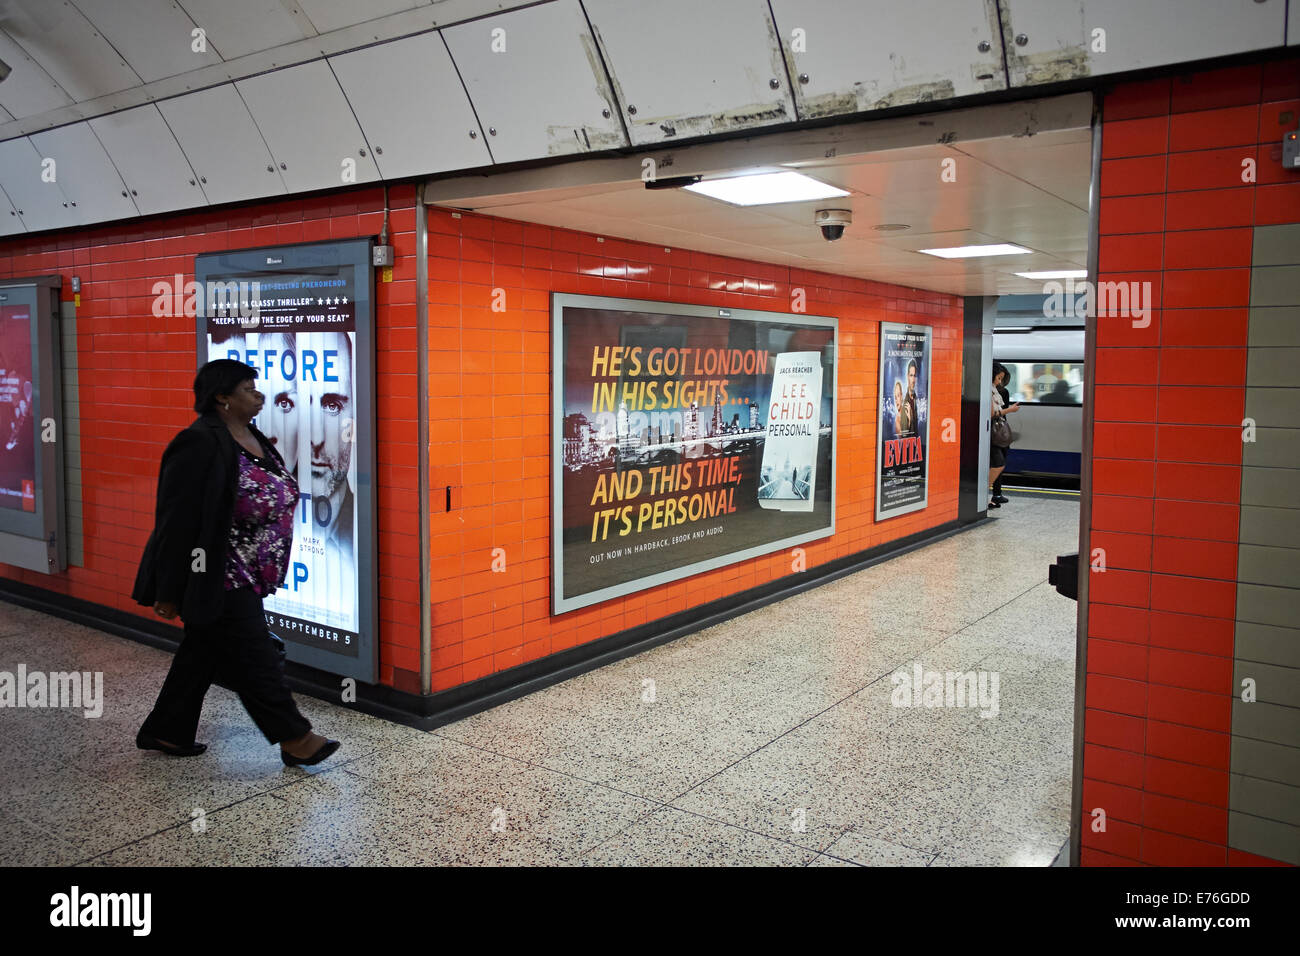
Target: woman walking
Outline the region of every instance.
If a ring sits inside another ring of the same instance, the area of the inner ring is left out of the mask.
[[[993,381],[995,392],[1001,397],[1002,409],[1004,413],[1018,411],[1019,403],[1011,404],[1009,391],[1006,386],[1009,379],[1009,370],[1000,363],[995,363]],[[1001,468],[992,485],[992,501],[998,506],[1010,502],[1002,493]],[[1001,448],[1002,468],[1006,467],[1006,459],[1009,454],[1010,445]]]
[[[284,647],[266,628],[261,599],[281,586],[288,566],[299,489],[274,446],[251,422],[265,401],[254,385],[256,370],[240,362],[223,358],[203,365],[194,381],[196,421],[174,438],[162,456],[154,528],[143,554],[132,597],[165,619],[181,616],[185,632],[154,708],[137,734],[137,746],[177,756],[200,755],[207,747],[194,741],[204,698],[212,681],[219,677],[238,693],[247,712],[270,743],[279,743],[285,765],[312,765],[336,752],[340,743],[315,733],[298,710],[284,677]]]

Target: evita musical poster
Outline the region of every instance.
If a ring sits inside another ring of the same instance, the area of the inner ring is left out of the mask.
[[[554,361],[553,393],[554,609],[559,613],[834,534],[834,420],[836,319],[830,318],[557,294],[552,296]]]
[[[924,509],[928,502],[928,483],[930,364],[932,329],[928,326],[882,323],[880,327],[880,362],[879,413],[876,493],[876,521]]]
[[[310,654],[290,652],[290,658],[354,676],[369,675],[370,615],[373,522],[368,502],[373,449],[369,389],[369,345],[357,341],[370,327],[369,263],[333,262],[330,245],[298,247],[308,252],[295,267],[293,254],[261,256],[277,269],[271,272],[213,273],[206,269],[208,300],[203,324],[207,359],[230,358],[254,367],[265,404],[253,423],[274,445],[300,489],[289,566],[284,585],[263,600],[269,630],[276,636]],[[310,262],[313,250],[328,262],[314,268]]]

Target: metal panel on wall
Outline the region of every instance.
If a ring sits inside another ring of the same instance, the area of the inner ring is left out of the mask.
[[[140,213],[144,215],[205,205],[207,201],[196,176],[156,106],[150,105],[98,117],[88,122],[111,157]]]
[[[0,187],[6,193],[25,229],[31,231],[59,228],[77,224],[75,213],[57,183],[43,178],[42,156],[28,138],[21,138],[0,142]]]
[[[609,69],[633,144],[640,145],[793,121],[797,118],[781,51],[766,0],[664,0],[651,4],[631,4],[618,0],[583,0]]]
[[[192,166],[210,203],[214,204],[286,193],[285,185],[261,135],[233,84],[227,84],[157,103],[158,107]],[[219,149],[213,149],[214,139],[221,144]]]
[[[1085,76],[1121,72],[1281,46],[1285,43],[1286,0],[1216,0],[1212,3],[1190,3],[1182,0],[1009,0],[1001,0],[1007,62],[1013,86],[1043,84]]]
[[[239,81],[236,85],[273,156],[289,191],[298,192],[374,181],[380,177],[371,150],[327,62],[315,61]]]
[[[794,85],[800,119],[867,111],[999,90],[1006,87],[996,0],[915,0],[905,5],[857,0],[770,0]]]
[[[83,122],[31,134],[30,139],[43,158],[54,159],[58,183],[73,210],[72,214],[78,223],[91,223],[137,216],[139,211],[129,196],[123,196],[126,187],[110,158],[88,124]]]
[[[619,107],[603,70],[596,44],[578,0],[561,0],[445,28],[442,32],[485,132],[494,161],[501,163],[621,147],[628,145],[616,112]]]
[[[383,176],[390,179],[488,165],[492,162],[482,131],[440,33],[431,32],[351,52],[329,60],[367,139],[376,150],[376,162]],[[399,90],[407,107],[394,110],[394,93]]]

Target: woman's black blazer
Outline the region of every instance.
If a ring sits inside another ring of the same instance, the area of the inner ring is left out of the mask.
[[[216,413],[206,413],[174,437],[162,456],[157,493],[155,525],[146,545],[132,593],[135,602],[149,606],[161,601],[176,604],[184,621],[210,619],[219,613],[223,599],[226,557],[239,474],[238,449],[230,430]],[[250,423],[249,429],[282,467],[283,462],[273,444]]]

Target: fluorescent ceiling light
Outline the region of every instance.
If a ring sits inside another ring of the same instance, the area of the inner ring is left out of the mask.
[[[1009,244],[995,244],[991,245],[981,245],[926,249],[917,250],[921,253],[950,259],[1009,255],[1030,254],[1032,250]]]
[[[683,188],[735,205],[744,206],[808,201],[847,196],[848,192],[795,172],[780,172],[732,177],[723,179],[706,180]]]
[[[1025,332],[1032,331],[1034,327],[1030,326],[999,326],[992,330],[996,333],[1005,332]]]
[[[1068,278],[1073,279],[1086,278],[1088,274],[1086,270],[1058,270],[1056,271],[1020,272],[1014,274],[1020,277],[1033,280],[1061,279]]]

